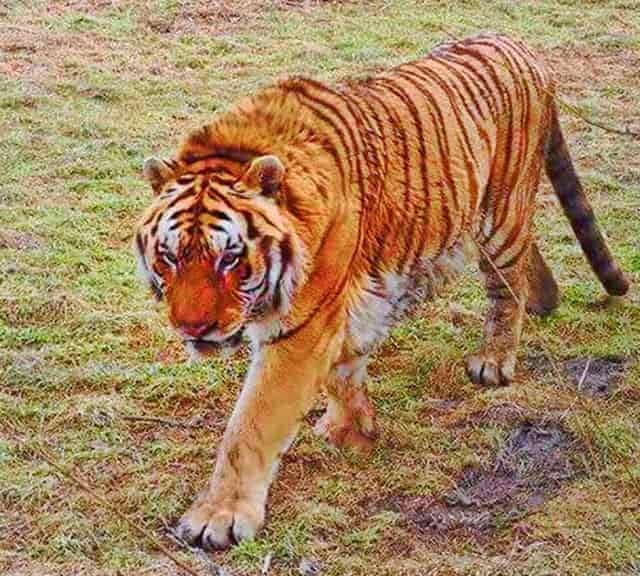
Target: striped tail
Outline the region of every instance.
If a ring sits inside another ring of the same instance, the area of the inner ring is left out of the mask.
[[[583,191],[582,186],[574,168],[559,122],[557,110],[553,105],[551,129],[546,154],[546,172],[551,181],[556,194],[579,242],[584,253],[596,275],[608,293],[612,295],[624,295],[628,290],[629,284],[623,273],[614,260],[599,229],[591,206]]]

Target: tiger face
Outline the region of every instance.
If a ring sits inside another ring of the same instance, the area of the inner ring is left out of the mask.
[[[247,165],[224,159],[207,159],[188,166],[152,158],[146,161],[143,172],[157,195],[140,222],[134,244],[139,269],[158,299],[166,300],[169,320],[192,352],[204,354],[220,347],[233,347],[239,343],[246,328],[252,325],[269,322],[286,313],[300,272],[301,252],[294,230],[278,207],[278,195],[284,179],[284,167],[275,156],[262,156]]]

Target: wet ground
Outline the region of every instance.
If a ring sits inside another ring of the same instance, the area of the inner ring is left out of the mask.
[[[404,516],[408,524],[418,531],[431,534],[463,530],[479,536],[523,516],[557,494],[563,485],[579,476],[581,472],[575,464],[575,455],[580,449],[578,442],[559,424],[552,422],[523,422],[512,429],[503,447],[490,462],[480,466],[467,469],[452,488],[442,498],[396,496],[386,500],[384,507],[400,513]]]
[[[565,359],[557,364],[564,376],[581,393],[597,397],[610,397],[623,378],[628,368],[629,360],[621,356],[602,356],[600,357],[582,357]],[[545,354],[530,354],[524,361],[524,368],[538,374],[552,372],[553,368]]]

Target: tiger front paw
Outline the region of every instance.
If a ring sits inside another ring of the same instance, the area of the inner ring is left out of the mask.
[[[206,550],[221,550],[245,540],[252,540],[264,523],[265,513],[265,503],[257,502],[239,496],[222,499],[217,499],[210,492],[206,491],[197,498],[180,520],[175,530],[175,535],[192,545],[200,546]]]
[[[492,353],[481,352],[470,356],[466,359],[466,372],[472,382],[482,386],[491,387],[506,386],[512,381],[515,373],[516,358],[514,353],[506,354],[503,359],[499,359]]]

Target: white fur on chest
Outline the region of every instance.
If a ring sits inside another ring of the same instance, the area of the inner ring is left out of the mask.
[[[432,298],[440,287],[464,268],[465,254],[464,246],[460,242],[435,260],[424,259],[411,273],[396,274],[388,273],[377,279],[368,276],[361,290],[359,299],[353,304],[349,311],[348,338],[351,348],[359,353],[367,353],[386,338],[391,328],[400,320],[418,303]]]

